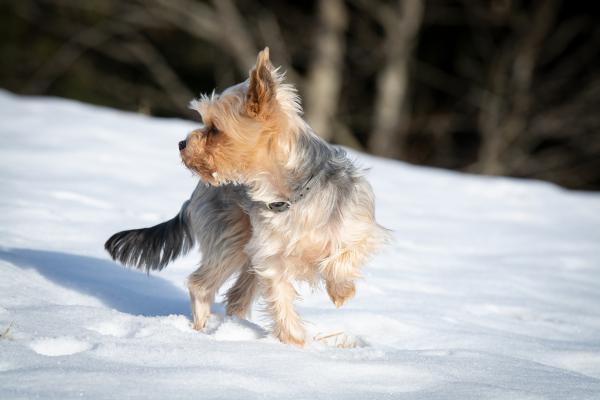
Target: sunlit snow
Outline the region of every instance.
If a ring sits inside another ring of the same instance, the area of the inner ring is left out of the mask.
[[[419,167],[354,153],[353,157],[366,168],[376,194],[378,221],[394,231],[395,242],[366,265],[356,297],[340,310],[335,309],[323,291],[299,285],[302,299],[296,303],[311,337],[341,332],[357,345],[353,348],[335,348],[335,340],[310,341],[304,349],[283,345],[268,335],[268,322],[258,302],[249,321],[227,318],[219,297],[204,334],[192,330],[185,278],[199,262],[198,251],[151,276],[123,268],[109,260],[102,247],[105,239],[118,230],[152,225],[174,216],[197,182],[179,161],[177,143],[198,124],[188,121],[151,118],[52,98],[19,97],[0,90],[0,398],[208,399],[600,399],[600,195],[566,191],[547,183],[475,176]]]

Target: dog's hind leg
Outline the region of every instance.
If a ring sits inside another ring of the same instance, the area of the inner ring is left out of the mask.
[[[242,253],[216,262],[209,260],[205,262],[193,273],[188,277],[188,286],[192,308],[193,322],[193,328],[197,330],[202,330],[210,313],[210,309],[217,291],[230,276],[247,264],[246,256]]]
[[[258,280],[250,262],[248,261],[246,265],[243,267],[235,283],[228,291],[226,295],[227,301],[227,315],[234,315],[240,318],[245,318],[248,314],[257,292]]]
[[[244,250],[251,233],[250,223],[248,217],[241,208],[230,202],[227,196],[234,196],[228,192],[229,188],[221,188],[221,192],[214,192],[217,197],[208,199],[202,198],[197,199],[193,198],[192,221],[196,222],[194,229],[203,257],[201,265],[188,279],[188,285],[192,307],[194,329],[199,330],[203,329],[210,312],[210,307],[218,290],[228,278],[236,272],[241,271],[249,264],[248,257]]]

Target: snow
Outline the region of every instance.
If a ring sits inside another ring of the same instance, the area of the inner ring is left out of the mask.
[[[117,266],[103,251],[104,240],[117,230],[151,225],[174,216],[197,182],[179,161],[176,143],[198,124],[188,121],[151,118],[52,98],[19,97],[0,90],[0,398],[176,398],[417,399],[600,399],[600,195],[567,191],[543,182],[474,176],[420,167],[353,153],[360,164],[371,168],[368,176],[376,191],[379,222],[393,230],[396,242],[365,266],[356,297],[337,311],[324,292],[299,285],[302,298],[297,305],[311,335],[326,339],[310,341],[304,350],[281,344],[268,334],[268,321],[257,303],[249,321],[226,317],[219,297],[204,333],[192,331],[185,279],[199,261],[195,252],[151,276]]]

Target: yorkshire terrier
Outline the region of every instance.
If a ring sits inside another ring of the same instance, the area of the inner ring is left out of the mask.
[[[202,330],[206,323],[215,294],[229,277],[237,273],[237,279],[226,295],[226,314],[245,318],[257,296],[262,296],[272,320],[272,334],[282,342],[299,346],[305,344],[305,330],[293,304],[298,295],[291,280],[304,280],[316,285],[323,278],[329,297],[338,308],[355,295],[355,281],[360,275],[360,269],[369,257],[388,237],[388,231],[375,222],[373,192],[362,171],[354,165],[343,150],[328,144],[318,136],[303,119],[299,96],[293,86],[284,82],[284,75],[272,66],[267,48],[260,52],[247,80],[225,90],[219,95],[204,96],[191,102],[190,107],[201,114],[202,127],[190,133],[178,146],[184,165],[200,177],[200,182],[177,216],[154,227],[117,232],[104,245],[114,260],[144,270],[160,270],[177,257],[188,252],[198,242],[202,255],[201,265],[188,279],[194,329]]]

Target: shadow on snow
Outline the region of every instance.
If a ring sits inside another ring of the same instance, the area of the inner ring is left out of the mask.
[[[0,259],[10,262],[21,268],[32,268],[48,279],[62,286],[97,298],[108,306],[125,313],[147,316],[157,316],[174,314],[190,315],[188,294],[162,278],[147,275],[138,271],[130,270],[109,261],[96,258],[57,252],[26,249],[0,249]]]

